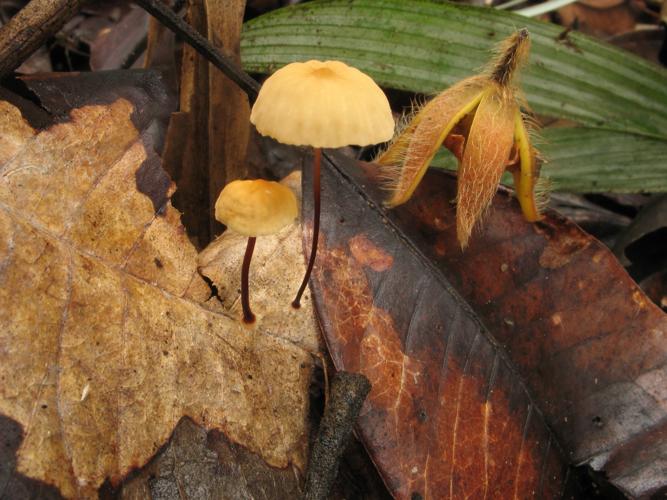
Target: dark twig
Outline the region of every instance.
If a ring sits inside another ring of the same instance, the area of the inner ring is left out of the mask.
[[[260,87],[259,83],[242,70],[239,65],[210,44],[207,39],[200,34],[178,16],[161,0],[135,0],[135,2],[169,29],[181,37],[199,53],[223,72],[229,78],[237,84],[247,95],[251,102],[255,100]]]
[[[327,498],[337,474],[341,457],[344,451],[363,403],[371,388],[371,384],[364,375],[345,372],[338,372],[333,379],[329,400],[320,424],[318,436],[311,453],[305,485],[304,500],[322,500]]]
[[[34,52],[46,41],[57,33],[64,24],[74,17],[85,0],[32,0],[0,29],[0,80],[6,76],[21,65]]]

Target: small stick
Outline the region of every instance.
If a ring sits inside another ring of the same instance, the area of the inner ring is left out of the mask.
[[[0,80],[17,68],[51,37],[57,33],[69,20],[73,18],[80,9],[85,0],[32,0],[24,7],[0,29]]]
[[[293,307],[298,309],[300,306],[300,301],[307,285],[314,266],[318,243],[320,220],[321,192],[320,180],[321,162],[322,153],[320,148],[314,148],[313,184],[314,213],[312,245],[308,265],[301,285],[292,304]]]
[[[249,301],[249,268],[256,241],[256,237],[249,237],[248,240],[242,266],[241,287],[242,287],[241,296],[243,312],[243,321],[247,324],[252,324],[255,320],[255,315],[252,313]]]
[[[169,29],[181,37],[199,53],[218,68],[229,78],[237,84],[247,95],[251,102],[255,100],[260,87],[259,83],[242,70],[238,64],[215,48],[206,39],[183,20],[170,8],[160,0],[135,0],[135,2]]]
[[[331,386],[330,398],[321,421],[318,436],[311,453],[305,485],[304,500],[323,500],[327,498],[338,472],[340,461],[363,403],[371,388],[371,384],[366,377],[360,374],[340,372],[334,376]]]

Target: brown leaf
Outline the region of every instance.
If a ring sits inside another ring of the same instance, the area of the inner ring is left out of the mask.
[[[16,472],[57,487],[65,497],[93,497],[106,477],[114,484],[132,469],[145,464],[169,436],[181,417],[188,416],[199,425],[222,430],[230,439],[257,453],[272,466],[285,467],[291,462],[303,468],[306,441],[307,389],[310,371],[310,355],[291,344],[260,331],[250,331],[229,317],[204,308],[199,303],[209,290],[196,271],[196,253],[179,222],[179,215],[167,201],[174,186],[161,184],[159,159],[153,154],[148,135],[139,133],[131,121],[133,106],[121,99],[109,106],[90,106],[72,111],[71,120],[30,136],[28,127],[2,125],[4,144],[13,145],[13,154],[1,153],[0,173],[0,413],[19,424],[24,437],[16,457]],[[2,116],[16,117],[16,111],[10,110]]]
[[[27,122],[22,119],[20,111],[10,104],[4,101],[0,101],[0,163],[4,163],[15,155],[33,135],[34,131]]]
[[[113,498],[167,500],[177,498],[185,500],[191,499],[282,498],[297,498],[299,494],[299,478],[290,468],[278,469],[269,466],[259,457],[241,446],[229,441],[224,435],[217,431],[206,432],[187,418],[183,418],[176,428],[166,449],[138,475],[131,478]]]
[[[608,251],[573,225],[552,213],[539,225],[524,222],[517,204],[504,193],[497,195],[484,227],[472,236],[470,248],[462,254],[456,241],[454,208],[455,180],[441,173],[431,173],[407,207],[384,215],[373,198],[362,194],[372,188],[373,181],[362,175],[358,164],[337,156],[336,163],[346,171],[343,177],[329,166],[323,178],[323,243],[313,285],[316,305],[336,368],[363,372],[374,385],[360,421],[360,432],[391,491],[399,498],[438,496],[461,498],[465,495],[493,498],[526,497],[550,498],[572,490],[565,472],[567,463],[590,463],[596,470],[606,470],[615,484],[631,495],[648,494],[664,487],[664,479],[657,472],[666,455],[660,422],[665,421],[665,316],[647,300]],[[350,248],[359,237],[367,239],[381,252],[393,257],[393,267],[376,272]]]
[[[575,27],[579,31],[602,38],[628,32],[634,30],[640,12],[635,3],[630,1],[616,0],[588,0],[584,2],[577,2],[558,9],[560,24],[567,27]]]
[[[89,64],[92,71],[110,70],[130,67],[141,54],[140,47],[145,41],[149,16],[142,8],[132,8],[121,12],[119,21],[114,22],[110,20],[97,17],[93,18],[98,29],[91,30],[96,34],[91,39],[89,44],[90,56]]]
[[[664,474],[656,474],[655,463],[665,463],[667,447],[660,424],[667,416],[667,371],[667,318],[634,283],[610,251],[571,222],[552,212],[541,222],[534,225],[523,223],[508,192],[498,194],[488,221],[464,254],[455,251],[449,230],[435,229],[435,219],[452,210],[445,201],[455,183],[451,177],[433,172],[429,185],[424,187],[419,200],[397,215],[400,224],[476,312],[478,316],[509,354],[534,396],[573,464],[587,463],[597,470],[605,470],[611,482],[631,496],[647,495],[667,486]],[[624,468],[609,466],[621,452],[624,457]],[[640,439],[651,444],[640,448],[635,445]]]

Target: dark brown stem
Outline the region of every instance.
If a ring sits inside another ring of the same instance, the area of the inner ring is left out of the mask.
[[[300,308],[300,301],[307,285],[314,265],[318,243],[319,236],[320,216],[320,204],[321,200],[320,191],[320,180],[321,148],[314,148],[313,184],[314,213],[312,246],[308,264],[302,283],[292,304],[294,308]]]
[[[248,280],[250,264],[256,241],[256,237],[250,237],[249,236],[242,266],[241,289],[241,296],[243,312],[243,321],[248,324],[255,322],[255,316],[251,311],[249,299],[249,280]]]
[[[169,29],[181,37],[200,54],[219,69],[245,92],[251,102],[255,100],[260,87],[259,83],[242,70],[237,63],[227,56],[223,54],[209,43],[207,39],[200,34],[178,16],[161,0],[135,0],[135,2]]]
[[[77,13],[84,2],[83,0],[32,0],[24,7],[0,29],[0,78],[2,78],[18,67],[35,51]]]

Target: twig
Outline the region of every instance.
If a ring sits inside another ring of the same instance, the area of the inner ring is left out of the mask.
[[[250,101],[254,101],[260,88],[260,84],[241,69],[233,60],[223,54],[209,43],[207,39],[200,34],[178,16],[164,3],[160,0],[135,0],[135,2],[169,29],[181,37],[199,53],[223,72],[229,78],[233,81],[247,94]]]
[[[321,421],[318,436],[311,453],[305,485],[304,500],[323,500],[327,498],[337,474],[341,457],[344,451],[363,403],[371,388],[371,384],[364,375],[345,372],[339,372],[334,376],[331,386],[330,397],[325,409],[324,415]]]
[[[0,29],[0,80],[17,68],[46,41],[58,32],[62,26],[72,18],[79,10],[85,0],[32,0]]]
[[[548,0],[544,2],[513,11],[518,14],[527,17],[534,17],[554,11],[573,3],[574,3],[578,0]]]

